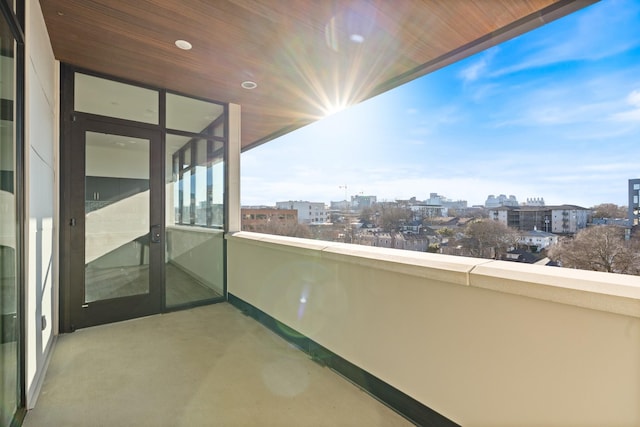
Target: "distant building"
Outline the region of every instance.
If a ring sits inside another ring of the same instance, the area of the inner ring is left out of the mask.
[[[458,210],[465,210],[468,205],[466,200],[460,200],[454,201],[436,193],[430,193],[430,197],[424,203],[428,205],[439,205],[446,209],[452,208]]]
[[[422,222],[418,220],[414,220],[407,224],[405,224],[400,227],[400,231],[404,233],[415,234],[420,234],[421,230],[423,226]]]
[[[507,196],[501,193],[497,198],[493,195],[489,195],[485,203],[485,207],[489,209],[490,208],[507,207],[518,207],[519,203],[514,195]]]
[[[325,204],[321,202],[297,201],[285,201],[281,202],[276,202],[276,209],[283,209],[296,210],[298,215],[298,222],[302,224],[316,224],[328,222],[328,213]]]
[[[526,201],[525,205],[528,206],[535,206],[540,207],[545,206],[545,203],[543,198],[527,198]]]
[[[628,228],[630,227],[630,223],[629,219],[625,218],[591,218],[591,225],[608,225],[621,227]]]
[[[418,203],[409,206],[410,210],[412,211],[414,220],[421,220],[426,218],[430,218],[447,216],[447,208],[445,208],[441,205],[430,205]]]
[[[631,228],[640,224],[640,179],[629,179],[628,186],[628,218]]]
[[[534,230],[522,232],[518,238],[518,245],[525,245],[530,248],[535,247],[538,252],[551,246],[557,244],[558,240],[558,236],[554,234],[539,230],[535,229]]]
[[[260,207],[256,208],[241,208],[241,229],[244,231],[256,231],[263,225],[276,222],[284,224],[293,222],[294,223],[298,223],[298,213],[296,210],[284,209],[278,209],[266,207]]]
[[[375,235],[376,238],[372,245],[373,246],[389,248],[393,248],[394,246],[393,238],[391,234],[392,233],[383,232]]]
[[[365,208],[369,208],[373,206],[377,201],[377,197],[372,195],[366,196],[361,195],[351,196],[351,209],[357,210],[361,210]]]
[[[393,247],[397,249],[409,250],[414,251],[422,252],[426,252],[432,239],[428,236],[424,235],[409,234],[401,233],[395,233],[394,236]]]
[[[344,201],[331,201],[330,204],[330,209],[334,211],[345,211],[350,209],[350,203],[346,200],[342,200]]]
[[[590,210],[585,208],[573,205],[559,205],[557,206],[544,206],[540,207],[534,206],[508,207],[502,207],[489,209],[489,218],[499,221],[508,226],[517,230],[524,231],[540,230],[545,232],[559,234],[573,234],[582,229],[586,228]]]

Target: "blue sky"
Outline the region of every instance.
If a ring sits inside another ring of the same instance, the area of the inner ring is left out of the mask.
[[[531,197],[543,197],[547,204],[574,204],[587,207],[606,202],[627,205],[627,179],[640,177],[640,0],[604,0],[599,3],[414,81],[244,153],[242,157],[242,205],[275,205],[276,201],[305,200],[329,203],[344,198],[355,194],[376,195],[379,201],[410,198],[425,199],[433,192],[455,200],[467,200],[469,205],[483,204],[488,194],[513,194],[522,202]]]

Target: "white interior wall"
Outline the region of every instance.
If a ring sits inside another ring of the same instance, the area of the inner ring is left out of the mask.
[[[25,299],[26,343],[26,372],[27,408],[33,407],[39,386],[43,380],[46,364],[53,340],[57,315],[55,311],[57,282],[58,188],[57,172],[58,168],[57,134],[58,101],[59,97],[58,72],[59,66],[54,56],[38,0],[28,0],[26,4],[25,91],[25,151],[26,237],[26,295]]]

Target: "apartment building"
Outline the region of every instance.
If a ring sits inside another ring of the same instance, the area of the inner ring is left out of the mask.
[[[580,230],[586,228],[589,218],[590,210],[585,208],[573,205],[541,206],[527,206],[516,207],[501,207],[488,210],[489,218],[499,221],[512,228],[523,231],[527,231],[538,230],[550,233],[559,234],[575,234]]]
[[[276,223],[281,225],[285,225],[289,223],[298,223],[298,210],[266,208],[246,208],[244,207],[241,209],[242,221],[241,227],[243,231],[257,231],[262,226],[264,226],[270,223]]]
[[[631,227],[637,226],[640,222],[640,179],[629,179],[628,184],[628,217],[629,223]]]
[[[296,201],[283,201],[281,202],[276,202],[276,208],[284,210],[293,210],[297,211],[298,222],[302,224],[320,224],[328,222],[329,218],[327,209],[324,203],[320,202]]]

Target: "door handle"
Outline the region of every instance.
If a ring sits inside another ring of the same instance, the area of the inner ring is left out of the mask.
[[[153,225],[150,232],[151,234],[151,243],[160,243],[161,241],[161,226],[159,225]]]

